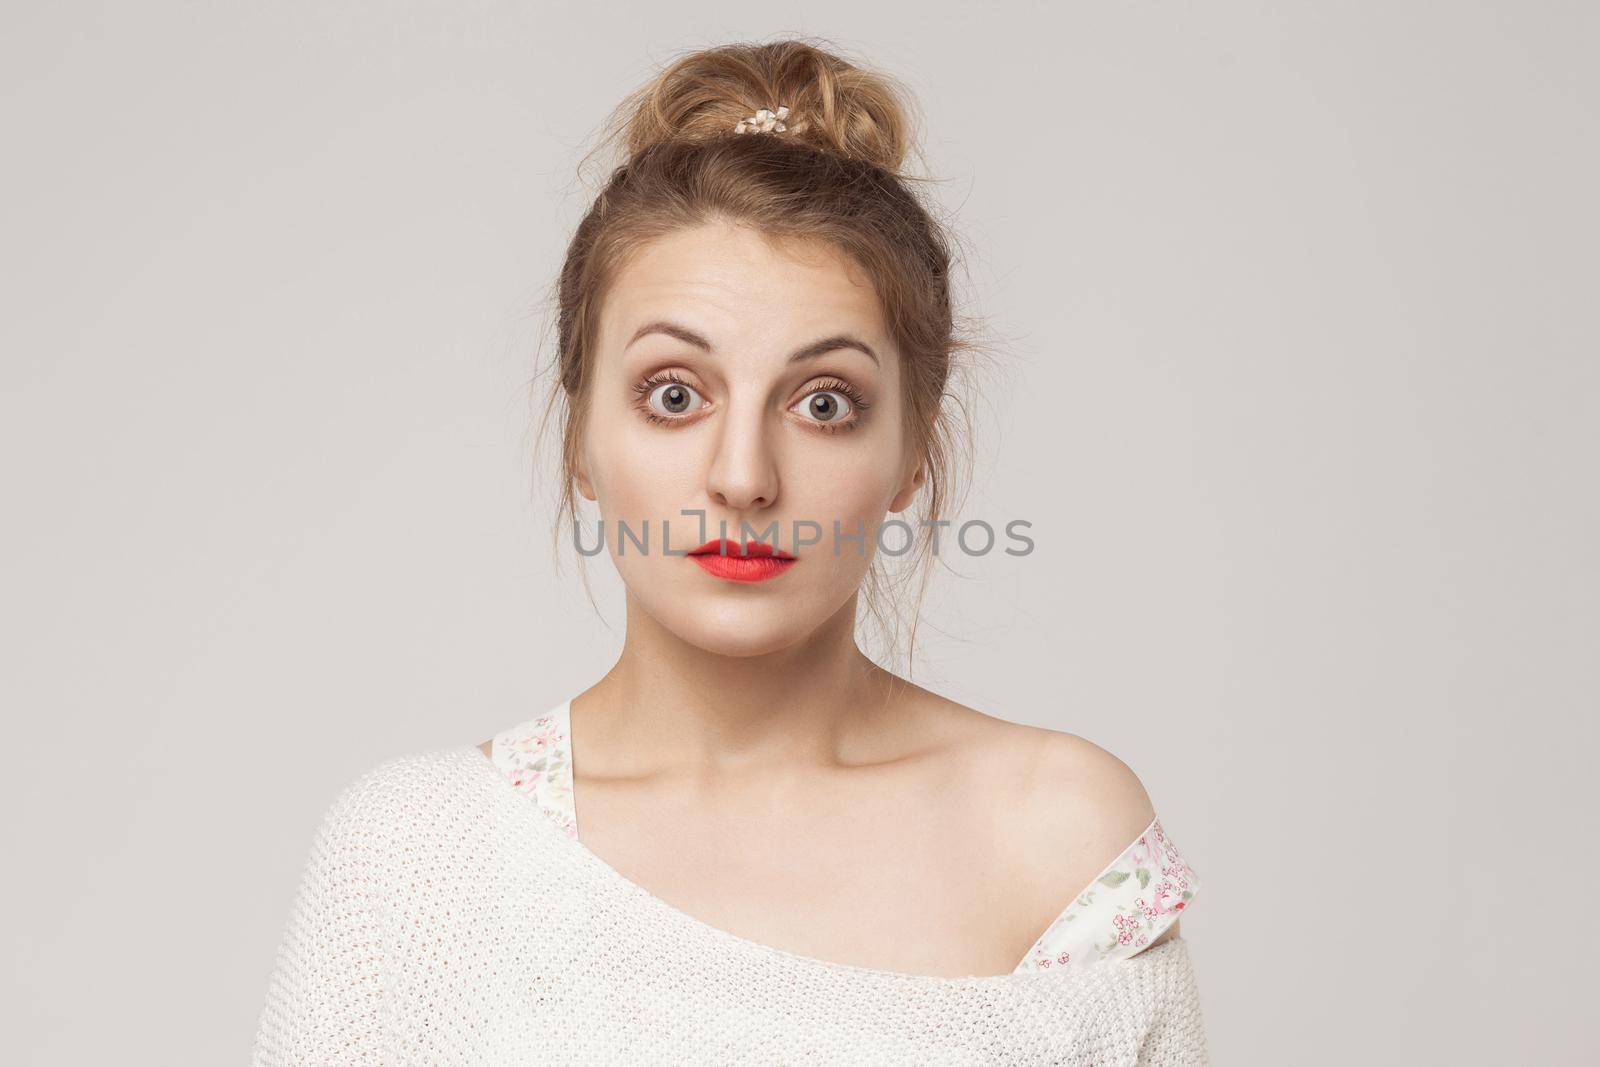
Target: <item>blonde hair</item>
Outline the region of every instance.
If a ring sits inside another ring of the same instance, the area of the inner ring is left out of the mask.
[[[959,447],[971,434],[967,408],[952,392],[960,355],[983,350],[961,332],[951,293],[952,237],[914,189],[922,180],[903,171],[912,149],[914,108],[903,86],[807,39],[726,45],[683,54],[623,100],[603,128],[602,141],[586,158],[619,145],[623,154],[575,230],[553,291],[558,344],[548,372],[554,377],[538,437],[554,415],[560,415],[561,458],[552,536],[577,520],[574,484],[592,381],[599,312],[610,285],[634,253],[667,234],[717,221],[750,226],[776,243],[789,239],[826,242],[860,266],[875,287],[890,336],[901,356],[903,433],[924,466],[924,483],[910,509],[918,533],[904,557],[919,578],[907,650],[907,673],[914,659],[916,622],[927,589],[934,528],[925,525],[954,510],[956,460],[971,457]],[[867,608],[894,651],[900,627],[888,624],[884,607],[913,576],[891,576],[879,551],[864,582]],[[783,132],[735,134],[739,120],[781,105],[789,107]],[[956,432],[951,407],[958,409],[968,434]]]

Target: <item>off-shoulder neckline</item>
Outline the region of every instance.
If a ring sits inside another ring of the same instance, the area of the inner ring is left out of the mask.
[[[454,750],[477,767],[477,772],[491,776],[508,797],[515,799],[540,834],[552,840],[552,847],[566,850],[593,874],[638,898],[642,903],[683,926],[747,953],[785,960],[797,966],[832,975],[874,981],[929,986],[987,987],[1088,975],[1096,969],[1110,965],[1136,964],[1143,957],[1152,956],[1183,941],[1181,934],[1125,959],[1101,961],[1076,969],[1049,971],[1017,971],[993,975],[947,976],[919,974],[832,961],[755,941],[701,919],[662,899],[643,886],[627,877],[578,839],[568,835],[512,785],[477,745],[466,745]]]
[[[881,981],[946,985],[989,985],[1034,980],[1053,975],[1059,980],[1064,973],[1084,973],[1085,968],[1067,971],[1015,969],[1004,974],[953,976],[930,975],[861,966],[812,956],[749,939],[697,917],[672,904],[622,873],[577,837],[569,834],[509,781],[498,764],[477,745],[465,745],[456,750],[494,778],[500,788],[520,802],[540,831],[556,841],[552,847],[567,850],[594,874],[636,896],[648,906],[687,927],[744,951],[787,960],[799,966],[834,974]],[[1160,822],[1159,813],[1100,872],[1076,893],[1038,937],[1016,967],[1022,969],[1039,943],[1066,912],[1156,826]],[[1113,963],[1129,963],[1183,939],[1179,935],[1130,957],[1087,964],[1088,969]]]

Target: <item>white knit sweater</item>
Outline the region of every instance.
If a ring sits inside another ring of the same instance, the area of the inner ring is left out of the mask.
[[[386,760],[341,791],[317,829],[271,975],[252,1056],[253,1067],[299,1064],[979,1064],[1206,1064],[1198,994],[1185,941],[1179,936],[1129,958],[1074,969],[961,978],[908,975],[819,960],[753,942],[695,919],[627,879],[561,830],[515,790],[475,746],[464,746]]]

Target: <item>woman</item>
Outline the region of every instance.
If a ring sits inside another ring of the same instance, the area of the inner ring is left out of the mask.
[[[626,156],[572,240],[559,283],[558,391],[563,429],[563,517],[575,513],[574,489],[599,507],[601,533],[627,589],[625,647],[599,682],[478,744],[387,760],[344,789],[319,828],[261,1017],[254,1063],[795,1062],[1202,1062],[1206,1054],[1196,992],[1177,918],[1198,887],[1133,772],[1112,754],[1072,734],[1010,723],[942,698],[875,665],[855,644],[858,594],[885,588],[875,567],[884,521],[919,500],[923,553],[945,506],[954,440],[943,399],[956,356],[946,239],[898,171],[907,150],[907,104],[895,83],[803,41],[712,49],[683,57],[621,106]]]

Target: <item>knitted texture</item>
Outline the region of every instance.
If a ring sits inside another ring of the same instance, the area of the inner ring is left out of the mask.
[[[695,919],[630,881],[543,816],[473,745],[387,759],[341,790],[317,828],[271,974],[252,1055],[252,1067],[298,1064],[1100,1064],[1205,1064],[1207,1056],[1198,992],[1185,940],[1179,936],[1131,957],[1076,969],[958,978],[913,975],[824,961],[760,944]]]

